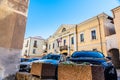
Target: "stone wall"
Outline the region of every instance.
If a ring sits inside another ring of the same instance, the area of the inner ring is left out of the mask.
[[[3,78],[16,73],[16,71],[18,71],[20,60],[20,51],[22,50],[17,49],[19,50],[15,49],[17,50],[13,49],[9,49],[3,48],[0,47],[0,78],[2,78]],[[0,80],[1,80],[2,79],[0,79]]]
[[[17,0],[1,0],[0,5],[0,37],[1,35],[0,42],[0,46],[2,47],[9,48],[13,48],[22,49],[23,39],[25,31],[26,23],[27,11],[28,5],[27,7],[28,3],[29,2],[25,2],[29,0],[19,0],[21,1]]]
[[[29,0],[0,0],[0,80],[6,77],[8,77],[8,76],[16,73],[17,70],[18,72],[18,68],[20,60],[20,55],[23,44],[25,30],[26,26],[26,22],[28,9]]]

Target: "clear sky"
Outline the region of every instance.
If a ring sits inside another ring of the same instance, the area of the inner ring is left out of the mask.
[[[112,16],[111,8],[112,9],[118,6],[119,6],[120,2],[119,4],[118,0],[30,0],[29,8],[28,12],[28,16],[25,35],[26,38],[32,36],[41,36],[46,39],[47,38],[55,32],[61,24],[77,24],[82,22],[86,20],[103,12],[107,13],[108,15]]]

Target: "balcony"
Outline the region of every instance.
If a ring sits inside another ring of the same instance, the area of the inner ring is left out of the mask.
[[[64,50],[68,50],[68,46],[66,45],[64,46],[60,46],[60,51]]]

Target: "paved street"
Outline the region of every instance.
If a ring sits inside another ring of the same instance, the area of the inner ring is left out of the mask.
[[[117,69],[118,80],[120,80],[120,68],[118,71]]]
[[[117,79],[120,80],[120,78]]]

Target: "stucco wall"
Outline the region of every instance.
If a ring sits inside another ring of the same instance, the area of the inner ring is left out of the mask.
[[[120,49],[120,6],[112,10],[113,11],[114,19],[115,28],[118,41],[119,51]]]
[[[118,42],[116,34],[106,37],[106,39],[107,51],[108,51],[113,48],[119,49],[118,48]]]
[[[25,0],[21,0],[21,2],[20,2],[16,0],[2,0],[0,3],[0,37],[1,35],[0,41],[0,45],[1,47],[10,48],[22,49],[22,46],[24,34],[26,25],[26,19],[27,7],[28,3],[27,2],[25,6],[25,3],[20,3],[24,1]]]
[[[0,80],[10,75],[15,74],[16,71],[18,71],[18,67],[20,60],[20,56],[23,43],[24,36],[26,24],[26,20],[28,7],[29,0],[0,0]]]
[[[90,50],[97,49],[99,51],[105,53],[103,54],[107,56],[106,46],[105,33],[105,26],[104,26],[107,16],[106,14],[102,13],[103,14],[99,14],[99,15],[94,17],[87,20],[82,23],[78,24],[77,29],[78,45],[77,43],[78,49],[78,51],[85,50]],[[92,40],[91,36],[91,32],[92,30],[96,30],[96,39]],[[84,33],[84,42],[81,42],[80,39],[80,34],[81,32]]]

